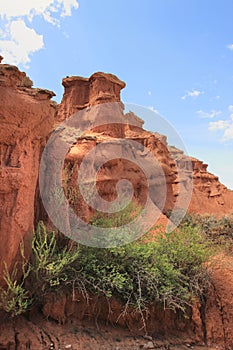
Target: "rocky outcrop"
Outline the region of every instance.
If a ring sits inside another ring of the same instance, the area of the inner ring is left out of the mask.
[[[76,112],[84,108],[98,104],[109,102],[120,102],[120,93],[121,89],[125,87],[125,83],[112,74],[107,74],[100,72],[94,74],[89,78],[85,78],[76,76],[72,77],[67,77],[62,80],[62,83],[65,89],[65,90],[58,114],[58,119],[64,120]]]
[[[125,87],[125,83],[120,80],[114,75],[99,72],[94,74],[90,78],[74,77],[68,77],[63,79],[62,83],[65,89],[61,104],[60,103],[57,119],[58,122],[63,121],[75,113],[85,108],[96,105],[106,103],[120,102],[120,90]],[[124,129],[122,125],[118,124],[109,126],[106,123],[104,126],[95,128],[95,131],[104,133],[114,137],[124,137]],[[119,110],[119,114],[121,114],[124,107],[120,105],[115,108],[115,114],[117,109]],[[109,115],[112,113],[111,106],[110,107]],[[104,121],[103,120],[99,123],[102,125]],[[97,118],[97,115],[93,116]]]
[[[65,166],[70,170],[72,175],[69,179],[72,188],[77,188],[77,174],[84,155],[101,143],[123,137],[126,140],[133,140],[150,150],[155,156],[164,172],[166,181],[166,200],[162,212],[166,212],[173,208],[180,196],[185,197],[190,189],[188,181],[193,180],[193,189],[188,211],[192,213],[209,214],[220,216],[233,212],[233,192],[220,183],[218,177],[208,172],[206,164],[199,160],[186,155],[180,150],[167,144],[167,137],[143,130],[143,121],[132,113],[124,114],[122,109],[122,115],[123,127],[117,126],[111,134],[111,126],[106,126],[102,129],[89,130],[72,145],[66,157]],[[233,321],[231,302],[231,296],[233,288],[230,281],[228,285],[223,282],[221,270],[226,278],[230,280],[230,269],[220,267],[214,270],[212,277],[212,282],[207,299],[194,306],[188,328],[192,335],[192,341],[206,342],[209,346],[216,344],[222,349],[231,349],[233,345],[230,327]],[[104,199],[111,201],[116,198],[116,184],[120,179],[127,178],[133,183],[135,200],[144,205],[147,194],[147,185],[142,173],[136,166],[117,158],[105,163],[98,173],[97,180],[98,191]],[[81,110],[93,104],[88,96],[87,92],[84,99],[75,105],[75,99],[82,84],[88,89],[89,79],[68,78],[69,91],[65,83],[65,94],[59,109],[60,120],[66,119],[74,110]],[[164,332],[164,320],[160,320],[157,312],[151,324],[153,329],[160,329],[159,324]],[[90,207],[84,205],[84,209],[79,208],[78,212],[82,214],[82,218],[90,218]],[[102,102],[115,102],[120,100],[120,96],[112,93],[108,100]],[[171,334],[173,315],[168,315],[165,320],[169,319],[168,334]],[[66,305],[74,305],[68,302],[64,305],[62,318],[66,319]],[[106,150],[104,156],[106,160],[110,158],[110,151]],[[108,75],[105,75],[105,84],[113,84],[108,79]],[[137,125],[131,125],[130,120],[135,120]],[[126,320],[127,326],[132,321]],[[98,100],[92,97],[95,104]],[[99,314],[104,314],[103,309]],[[101,85],[94,85],[99,87],[101,90]],[[109,88],[108,90],[117,91]],[[100,78],[104,77],[103,73]]]
[[[90,78],[86,79],[78,77],[70,77],[63,79],[63,83],[65,90],[63,98],[58,111],[58,121],[65,121],[72,115],[77,112],[87,108],[87,118],[90,118],[89,114],[92,114],[92,118],[98,126],[91,128],[83,133],[72,146],[66,157],[65,165],[72,172],[72,176],[69,180],[72,185],[77,187],[77,171],[85,154],[98,145],[105,142],[113,143],[118,139],[123,139],[126,141],[133,141],[141,146],[142,150],[147,149],[154,155],[158,162],[161,169],[156,175],[156,170],[151,175],[156,185],[157,205],[160,200],[158,194],[164,192],[164,184],[166,188],[165,204],[161,205],[162,210],[172,208],[175,202],[176,193],[174,192],[176,175],[176,166],[174,161],[170,155],[167,146],[166,137],[153,133],[148,132],[142,129],[144,121],[131,112],[124,114],[124,108],[120,101],[120,91],[126,85],[116,77],[110,74],[100,73],[95,73]],[[115,160],[111,147],[106,147],[104,154],[101,155],[106,161],[98,173],[97,180],[97,187],[99,192],[104,199],[108,201],[113,201],[116,197],[116,184],[119,180],[127,178],[133,186],[134,190],[134,198],[141,204],[145,203],[148,193],[148,187],[147,180],[142,170],[139,165],[133,162],[137,156],[131,147],[126,150],[125,142],[118,145],[118,155]],[[102,113],[98,114],[98,109],[92,108],[90,113],[88,107],[104,103],[107,110],[103,113],[107,115],[106,121]],[[88,218],[88,208],[85,204],[82,213],[83,218]],[[117,115],[118,123],[109,123],[113,115]],[[162,172],[166,182],[164,183],[158,179]],[[132,162],[126,160],[122,158],[132,159]],[[98,157],[96,152],[95,159]],[[82,211],[78,208],[79,213]]]
[[[232,302],[233,284],[233,257],[220,254],[215,257],[212,268],[211,286],[205,302],[205,321],[206,341],[208,345],[216,344],[225,349],[229,350],[233,348],[233,334],[232,330],[233,320],[233,306]]]
[[[0,228],[1,232],[0,261],[0,285],[2,281],[4,262],[11,268],[18,257],[19,245],[22,240],[27,244],[30,240],[33,229],[34,217],[35,194],[38,177],[39,159],[47,138],[52,129],[68,119],[72,115],[87,108],[86,121],[98,122],[78,136],[71,145],[65,158],[63,176],[63,186],[73,190],[68,194],[72,206],[87,222],[93,213],[89,205],[82,202],[77,185],[78,171],[85,155],[105,142],[109,145],[101,154],[99,161],[105,160],[96,177],[98,194],[109,203],[117,198],[116,185],[119,180],[128,179],[134,187],[133,199],[143,206],[148,194],[148,182],[139,165],[126,159],[146,158],[148,149],[157,160],[158,165],[149,176],[156,189],[153,200],[161,211],[160,219],[165,227],[167,218],[162,214],[172,209],[182,195],[188,194],[190,178],[193,178],[193,191],[188,211],[204,214],[208,213],[220,216],[233,211],[233,193],[218,181],[218,177],[208,172],[206,164],[194,158],[186,156],[181,150],[168,146],[166,137],[143,129],[143,121],[131,112],[124,114],[124,107],[120,100],[120,91],[126,85],[112,74],[96,73],[89,78],[68,77],[63,80],[65,91],[55,122],[56,105],[50,100],[54,93],[47,90],[32,88],[32,81],[14,66],[0,65],[0,118],[1,122],[0,137]],[[190,342],[217,344],[220,349],[231,349],[233,345],[232,330],[233,319],[232,302],[232,257],[221,259],[222,263],[213,267],[212,284],[206,299],[196,303],[190,313],[188,319],[184,319],[178,314],[162,310],[156,305],[151,305],[151,314],[148,320],[148,330],[155,339],[161,336],[187,335]],[[71,296],[64,294],[58,299],[51,295],[46,299],[43,311],[46,317],[55,319],[60,323],[73,322],[72,326],[89,318],[95,322],[98,316],[102,322],[110,321],[115,324],[117,319],[122,327],[138,334],[142,326],[139,315],[129,314],[124,319],[119,317],[122,312],[122,306],[115,300],[111,300],[111,305],[99,297],[92,297],[89,310],[82,295],[76,295],[75,302]],[[53,342],[62,348],[58,341],[57,334],[53,335],[53,326],[48,331],[49,323],[45,327],[43,321],[35,321],[36,317],[32,316],[32,322],[22,318],[9,325],[1,325],[0,342],[0,349],[20,348],[21,345],[29,349],[44,349]],[[107,119],[102,120],[97,108],[90,114],[91,107],[105,104],[107,111],[107,116],[111,118],[112,112],[117,113],[119,123],[107,123]],[[138,150],[131,146],[126,149],[125,144],[115,141],[122,140],[136,142],[139,146]],[[165,183],[165,196],[164,203],[160,203],[159,193],[164,191]],[[94,163],[87,164],[86,173],[95,167]],[[47,185],[53,180],[53,172],[50,171]],[[56,159],[53,159],[49,167],[57,166]],[[98,161],[99,154],[95,153],[93,158]],[[111,150],[112,145],[115,149],[115,158]],[[9,335],[7,342],[4,338],[8,331]],[[180,170],[184,177],[178,176]],[[112,311],[109,315],[109,305]]]
[[[94,158],[97,163],[104,159],[106,162],[98,172],[96,180],[98,191],[103,199],[110,202],[116,199],[116,185],[119,180],[128,179],[133,186],[134,192],[134,198],[140,205],[144,206],[148,196],[148,183],[144,173],[139,164],[133,162],[137,156],[136,152],[130,146],[126,154],[125,145],[120,143],[117,147],[114,138],[96,133],[89,133],[80,138],[71,148],[66,157],[65,163],[65,167],[72,175],[69,179],[69,186],[76,189],[77,193],[79,192],[77,183],[78,177],[78,170],[85,154],[96,149],[98,145],[104,142],[108,142],[108,147],[100,154],[97,149],[94,154]],[[160,168],[151,175],[151,179],[156,189],[154,194],[153,201],[160,207],[161,211],[172,208],[175,201],[175,196],[173,192],[173,183],[176,177],[176,172],[175,165],[164,144],[157,136],[146,132],[137,133],[132,131],[125,133],[125,140],[134,141],[149,149],[156,158],[160,160]],[[94,168],[94,164],[87,163],[85,171],[89,175]],[[83,219],[88,218],[88,210],[83,202],[85,210],[83,208]],[[114,158],[113,150],[114,146],[118,153],[118,157]],[[166,191],[165,197],[159,195],[164,191]],[[80,206],[81,202],[79,199],[79,213],[82,212]],[[163,183],[163,174],[165,174],[165,179]],[[128,161],[126,157],[133,160]],[[161,176],[161,182],[159,179]]]
[[[31,82],[25,73],[20,72],[17,67],[8,65],[0,64],[0,119],[1,123],[0,134],[0,228],[1,232],[0,261],[0,283],[2,283],[4,264],[5,262],[10,269],[16,260],[19,249],[20,242],[24,241],[26,246],[28,244],[33,231],[34,223],[34,198],[38,175],[39,160],[42,148],[45,144],[46,138],[50,132],[54,124],[55,106],[50,100],[54,94],[50,91],[42,89],[34,89],[30,87]]]
[[[165,136],[143,130],[143,120],[133,113],[124,113],[123,105],[119,104],[121,89],[126,85],[116,77],[110,74],[96,73],[89,78],[69,77],[62,80],[65,90],[63,98],[58,111],[58,118],[60,122],[66,120],[75,113],[99,104],[104,103],[108,109],[108,119],[104,120],[103,112],[100,116],[95,108],[87,113],[89,119],[91,114],[92,122],[97,121],[98,126],[85,131],[77,141],[73,143],[67,155],[65,163],[72,171],[74,177],[70,180],[73,186],[77,185],[77,172],[84,155],[101,143],[114,141],[119,138],[134,141],[151,151],[159,163],[166,180],[166,198],[161,212],[166,213],[173,209],[177,202],[178,209],[187,208],[187,204],[183,203],[190,194],[191,179],[193,179],[193,188],[188,211],[203,214],[213,214],[220,216],[233,212],[233,191],[229,190],[219,182],[218,177],[208,172],[206,164],[194,158],[187,156],[181,151],[174,147],[168,146]],[[135,197],[141,205],[146,201],[148,184],[146,180],[138,166],[122,159],[115,159],[105,163],[98,173],[97,180],[97,186],[100,194],[105,200],[112,201],[116,196],[116,182],[126,177],[133,184]],[[107,123],[111,116],[117,113],[120,124]],[[157,176],[156,190],[157,196],[164,191],[164,187],[159,188],[159,181]],[[104,157],[107,160],[112,158],[110,148],[105,150]],[[83,217],[89,217],[88,208],[84,203]],[[126,156],[132,159],[136,158],[131,149]],[[120,154],[126,152],[123,144]]]
[[[218,177],[207,170],[208,165],[197,159],[186,155],[180,150],[173,146],[174,147],[169,146],[169,151],[173,156],[177,164],[177,167],[185,171],[191,171],[187,169],[192,163],[192,168],[193,188],[191,201],[189,206],[188,211],[192,213],[207,214],[212,214],[218,217],[220,217],[226,214],[229,214],[233,212],[233,191],[229,189],[220,182]],[[185,191],[184,186],[181,191]]]

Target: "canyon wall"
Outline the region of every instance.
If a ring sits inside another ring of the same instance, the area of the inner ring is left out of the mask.
[[[34,199],[38,176],[39,160],[42,148],[46,144],[46,139],[53,126],[56,107],[50,100],[54,95],[51,91],[31,88],[32,82],[27,78],[25,73],[20,72],[17,67],[4,64],[0,64],[0,121],[1,125],[0,132],[0,230],[1,234],[0,257],[0,283],[2,283],[4,263],[11,269],[18,256],[20,242],[24,240],[25,249],[29,243],[32,236],[34,225]]]
[[[72,145],[66,157],[65,163],[72,171],[74,177],[70,180],[73,186],[77,181],[77,172],[84,155],[101,143],[114,141],[117,139],[132,140],[147,148],[156,158],[166,180],[166,196],[162,211],[166,213],[173,209],[178,200],[189,195],[191,178],[193,182],[193,187],[190,204],[185,207],[190,213],[213,214],[219,217],[233,212],[233,192],[220,183],[218,177],[208,172],[206,164],[199,160],[188,156],[178,149],[167,144],[166,137],[157,133],[143,130],[143,121],[137,116],[132,113],[124,113],[124,107],[120,103],[120,91],[126,85],[116,77],[110,74],[96,73],[89,78],[71,77],[63,78],[63,85],[65,89],[63,98],[58,110],[58,122],[66,121],[71,115],[101,103],[113,103],[108,114],[110,120],[112,115],[117,113],[120,124],[109,124],[105,121],[100,119],[97,127],[85,131]],[[105,199],[111,201],[116,197],[115,187],[118,180],[126,178],[132,182],[135,192],[135,197],[140,203],[144,203],[147,195],[147,182],[138,165],[119,159],[115,159],[107,162],[112,156],[111,151],[106,148],[104,156],[106,163],[100,170],[97,177],[97,186],[101,195]],[[164,186],[159,187],[158,174],[155,169],[153,174],[156,187],[156,195],[164,190]],[[93,108],[92,121],[102,117]],[[126,156],[136,160],[136,156],[130,149]],[[126,145],[122,145],[121,153],[123,158]],[[83,118],[82,114],[77,114],[77,118]],[[182,200],[178,207],[182,210]],[[84,217],[89,212],[86,207]]]
[[[72,146],[66,156],[65,164],[71,171],[72,175],[69,180],[72,187],[76,187],[78,170],[85,154],[102,142],[110,141],[122,137],[126,140],[133,140],[148,148],[155,156],[164,172],[166,181],[166,200],[162,212],[165,213],[173,208],[180,195],[185,196],[190,189],[186,179],[193,179],[193,189],[190,203],[188,207],[188,213],[212,214],[218,217],[229,214],[233,212],[233,191],[229,190],[219,181],[218,177],[208,172],[207,165],[195,158],[185,155],[181,150],[167,144],[166,137],[143,129],[143,121],[132,113],[128,115],[121,109],[123,126],[115,125],[113,130],[109,124],[103,128],[92,130],[87,130]],[[232,257],[227,257],[223,267],[222,258],[211,268],[211,285],[208,293],[207,300],[203,300],[201,305],[197,303],[193,308],[190,319],[183,323],[184,329],[190,333],[193,341],[205,342],[210,346],[216,344],[222,349],[231,349],[233,345],[233,337],[230,324],[233,324],[232,305],[231,295],[232,291],[232,267]],[[146,189],[147,184],[140,169],[134,164],[116,159],[107,162],[100,170],[97,177],[97,187],[102,197],[110,201],[116,199],[116,193],[115,189],[117,181],[127,177],[133,184],[135,192],[135,198],[141,204],[145,203]],[[76,77],[63,80],[65,91],[63,99],[58,111],[59,119],[64,121],[73,113],[99,102],[97,98],[88,99],[88,92],[91,88],[91,82],[93,78],[83,80]],[[116,78],[112,79],[112,76],[97,73],[95,87],[97,96],[105,96],[103,90],[108,92],[106,101],[103,97],[102,102],[118,102],[120,98],[120,89],[113,88],[113,84],[122,88],[123,86]],[[172,331],[172,323],[175,322],[178,328],[182,329],[182,319],[181,324],[170,314],[165,313],[165,319],[160,322],[161,330],[158,326],[158,312],[156,317],[151,319],[151,324],[148,325],[151,333],[156,329],[171,335]],[[75,306],[65,298],[66,302],[63,303],[63,317],[66,318],[70,308]],[[83,218],[89,218],[90,208],[84,205],[84,212],[79,207],[79,213],[82,212]],[[80,88],[84,99],[75,104]],[[166,218],[162,213],[158,223],[166,224]],[[110,151],[106,150],[103,156],[107,159],[111,158]],[[50,303],[44,310],[46,315],[49,306],[52,315],[54,310]],[[137,126],[130,126],[132,119],[137,122]],[[226,285],[224,276],[228,276],[228,282]],[[128,325],[131,321],[124,320]],[[104,312],[100,313],[104,319]],[[185,173],[184,177],[178,176]],[[86,93],[82,92],[86,89]]]
[[[208,165],[197,159],[186,155],[180,150],[173,146],[174,147],[169,146],[169,150],[175,161],[180,169],[185,169],[192,163],[192,171],[193,185],[192,198],[189,206],[188,211],[192,213],[207,214],[212,214],[220,218],[222,216],[233,212],[233,191],[228,189],[227,187],[220,182],[218,176],[217,176],[207,171]]]
[[[126,85],[116,77],[110,74],[99,73],[95,73],[88,79],[77,77],[70,77],[63,79],[63,85],[65,89],[64,95],[58,110],[58,118],[59,122],[66,121],[71,115],[88,107],[92,106],[91,114],[93,120],[97,121],[98,126],[93,127],[83,133],[72,146],[66,157],[65,164],[73,174],[70,182],[74,187],[77,182],[77,172],[80,165],[85,154],[98,145],[105,142],[112,144],[118,139],[122,139],[136,142],[141,145],[141,153],[145,147],[155,156],[161,168],[161,171],[154,169],[154,173],[150,174],[156,188],[156,194],[166,191],[164,209],[172,208],[175,202],[174,184],[176,177],[176,165],[169,153],[165,137],[155,133],[151,133],[142,129],[143,121],[137,116],[132,113],[124,113],[124,107],[120,100],[120,91]],[[127,178],[133,185],[134,191],[134,198],[141,204],[145,203],[148,193],[148,188],[147,180],[136,160],[138,149],[136,152],[130,145],[126,151],[125,143],[119,143],[117,152],[121,155],[115,159],[112,151],[107,146],[102,155],[106,162],[97,174],[97,187],[99,192],[104,199],[108,201],[113,201],[116,197],[116,184],[119,180]],[[107,114],[111,121],[111,115],[117,115],[118,123],[106,123],[109,121],[104,119],[103,114],[99,116],[98,111],[92,107],[99,104],[103,102],[108,110]],[[165,179],[165,184],[158,180],[162,172]],[[87,207],[83,210],[83,217],[88,217],[88,210]],[[77,118],[83,118],[83,115],[77,113]],[[161,199],[157,197],[157,206]],[[125,159],[125,158],[132,159],[132,162]],[[95,157],[97,159],[97,151]]]
[[[135,200],[141,205],[145,204],[147,193],[147,182],[142,170],[137,164],[122,159],[123,155],[132,159],[136,158],[139,152],[142,158],[146,156],[144,146],[155,156],[164,175],[166,191],[165,200],[161,205],[158,194],[164,189],[160,182],[161,173],[156,170],[151,175],[151,180],[157,189],[153,200],[161,209],[160,222],[167,223],[165,213],[173,208],[182,192],[183,196],[188,188],[187,179],[193,177],[193,191],[188,211],[203,214],[214,214],[219,216],[233,212],[233,193],[218,181],[218,177],[208,172],[206,164],[194,158],[186,156],[179,150],[168,145],[166,137],[143,129],[143,121],[132,113],[124,113],[124,107],[120,100],[120,91],[126,84],[111,74],[95,73],[90,78],[68,77],[63,80],[65,91],[56,116],[56,104],[50,100],[54,94],[48,90],[32,88],[30,80],[14,66],[0,64],[0,119],[1,123],[0,136],[0,230],[1,234],[0,261],[0,284],[2,283],[4,263],[11,269],[19,254],[19,245],[23,240],[26,247],[32,236],[34,221],[34,207],[38,207],[36,192],[40,157],[50,132],[75,113],[103,103],[116,103],[117,109],[113,109],[122,123],[107,124],[100,121],[99,125],[86,130],[74,142],[66,155],[64,165],[70,172],[68,183],[73,188],[77,188],[77,173],[85,154],[100,144],[106,142],[114,144],[117,139],[134,141],[141,145],[137,151],[132,147],[126,150],[123,144],[119,144],[117,151],[122,157],[114,158],[107,147],[102,155],[102,159],[106,159],[106,163],[101,167],[97,177],[97,187],[100,194],[105,200],[110,202],[116,198],[116,183],[121,179],[127,179],[133,184]],[[212,278],[208,296],[202,305],[196,304],[190,312],[190,317],[187,321],[169,311],[160,313],[155,305],[152,309],[153,315],[149,324],[150,333],[154,335],[157,331],[171,336],[179,327],[180,333],[186,333],[193,341],[206,342],[210,345],[216,344],[223,349],[231,349],[233,345],[233,337],[231,328],[233,323],[232,298],[232,257],[219,257],[220,263],[213,268]],[[85,311],[86,304],[79,295],[80,303],[73,302],[70,295],[64,295],[62,300],[46,300],[43,311],[46,317],[50,317],[62,322],[71,316],[82,319],[90,315],[90,310]],[[122,325],[136,331],[140,325],[137,319],[129,318],[122,321]],[[91,208],[84,204],[83,208],[78,208],[84,219],[88,220],[92,214]],[[113,324],[122,307],[112,300],[115,313],[111,316]],[[106,300],[99,304],[102,320],[106,321]],[[186,178],[178,178],[179,169],[187,174]],[[94,113],[91,118],[100,118],[100,115]],[[114,111],[109,106],[108,116]],[[51,182],[54,177],[51,172]],[[75,209],[77,203],[72,203]]]

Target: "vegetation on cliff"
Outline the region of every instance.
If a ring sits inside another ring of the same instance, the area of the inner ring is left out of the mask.
[[[83,246],[67,239],[59,233],[47,232],[45,225],[40,221],[36,230],[32,243],[32,252],[30,262],[26,263],[25,257],[22,264],[23,275],[21,280],[17,282],[17,272],[20,267],[16,265],[11,274],[6,267],[5,276],[6,288],[1,290],[0,297],[0,307],[13,316],[23,313],[34,305],[43,305],[43,298],[50,292],[58,293],[74,289],[78,290],[86,295],[95,293],[104,295],[108,298],[114,297],[121,301],[126,307],[133,307],[140,312],[147,309],[152,302],[162,303],[163,308],[179,309],[185,313],[193,298],[202,296],[208,284],[208,276],[205,265],[209,257],[208,243],[199,228],[185,223],[178,229],[169,234],[163,233],[157,235],[156,239],[151,240],[150,233],[135,242],[116,248],[103,249]],[[24,258],[23,248],[20,252]],[[105,227],[109,224],[105,219]]]

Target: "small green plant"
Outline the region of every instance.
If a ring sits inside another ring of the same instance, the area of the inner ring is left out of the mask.
[[[203,264],[207,260],[209,256],[205,242],[198,232],[191,229],[184,229],[168,234],[162,234],[154,241],[150,241],[146,242],[142,239],[124,246],[110,249],[100,249],[88,247],[80,247],[80,252],[79,259],[75,262],[76,268],[79,273],[78,278],[84,282],[88,290],[95,293],[103,293],[108,297],[114,296],[118,298],[128,305],[132,306],[138,310],[146,309],[151,302],[158,302],[163,304],[164,308],[179,309],[186,313],[186,307],[192,304],[192,297],[201,295],[204,291],[208,283],[208,276]]]
[[[43,298],[43,294],[54,288],[59,289],[69,278],[69,270],[72,263],[74,261],[78,258],[79,252],[77,245],[70,241],[63,239],[63,247],[59,246],[59,234],[53,231],[48,233],[46,227],[43,222],[39,222],[33,237],[32,243],[31,266],[31,270],[30,277],[34,282],[33,294],[36,295],[38,299]]]
[[[26,280],[30,273],[30,266],[27,261],[24,254],[24,247],[22,243],[20,245],[20,250],[22,259],[21,268],[20,272],[18,268],[18,263],[15,264],[11,273],[10,272],[6,264],[5,263],[4,280],[7,286],[4,288],[0,288],[0,308],[11,315],[13,317],[21,314],[27,311],[33,301],[30,297],[29,291],[25,289],[24,285]],[[19,274],[23,275],[19,281]]]
[[[223,216],[223,217],[219,219],[212,215],[208,215],[202,216],[198,214],[186,214],[181,224],[182,226],[186,225],[194,227],[198,227],[215,248],[225,249],[227,250],[232,247],[233,241],[233,214],[227,216]]]
[[[4,279],[6,284],[5,288],[0,288],[0,308],[7,312],[12,316],[17,316],[27,311],[32,304],[40,304],[43,300],[44,295],[51,291],[58,291],[60,287],[64,288],[64,284],[69,280],[70,267],[73,261],[77,259],[79,253],[77,245],[63,238],[63,244],[59,246],[59,235],[52,231],[48,233],[43,222],[39,222],[32,241],[32,247],[31,258],[29,263],[24,254],[24,247],[22,243],[20,246],[21,258],[21,262],[15,264],[11,273],[5,263]]]
[[[98,248],[100,240],[106,244],[106,246],[120,246],[139,238],[141,233],[140,229],[140,225],[138,225],[134,222],[142,212],[142,207],[139,205],[135,205],[137,204],[132,202],[127,205],[122,209],[118,211],[113,205],[111,208],[113,213],[104,213],[96,212],[94,216],[91,218],[90,223],[94,226],[100,227],[104,229],[104,230],[101,236],[96,238],[96,245]]]

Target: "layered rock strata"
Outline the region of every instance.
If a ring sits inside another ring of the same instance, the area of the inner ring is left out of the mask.
[[[4,64],[0,64],[0,121],[1,125],[0,132],[0,228],[1,234],[0,257],[0,283],[2,282],[4,265],[5,264],[11,269],[15,262],[19,253],[20,242],[24,241],[26,247],[29,242],[33,232],[34,222],[34,204],[35,192],[38,176],[39,160],[42,148],[46,142],[46,138],[53,127],[56,108],[50,99],[54,96],[53,92],[43,89],[34,89],[30,87],[31,83],[30,79],[16,67]]]

